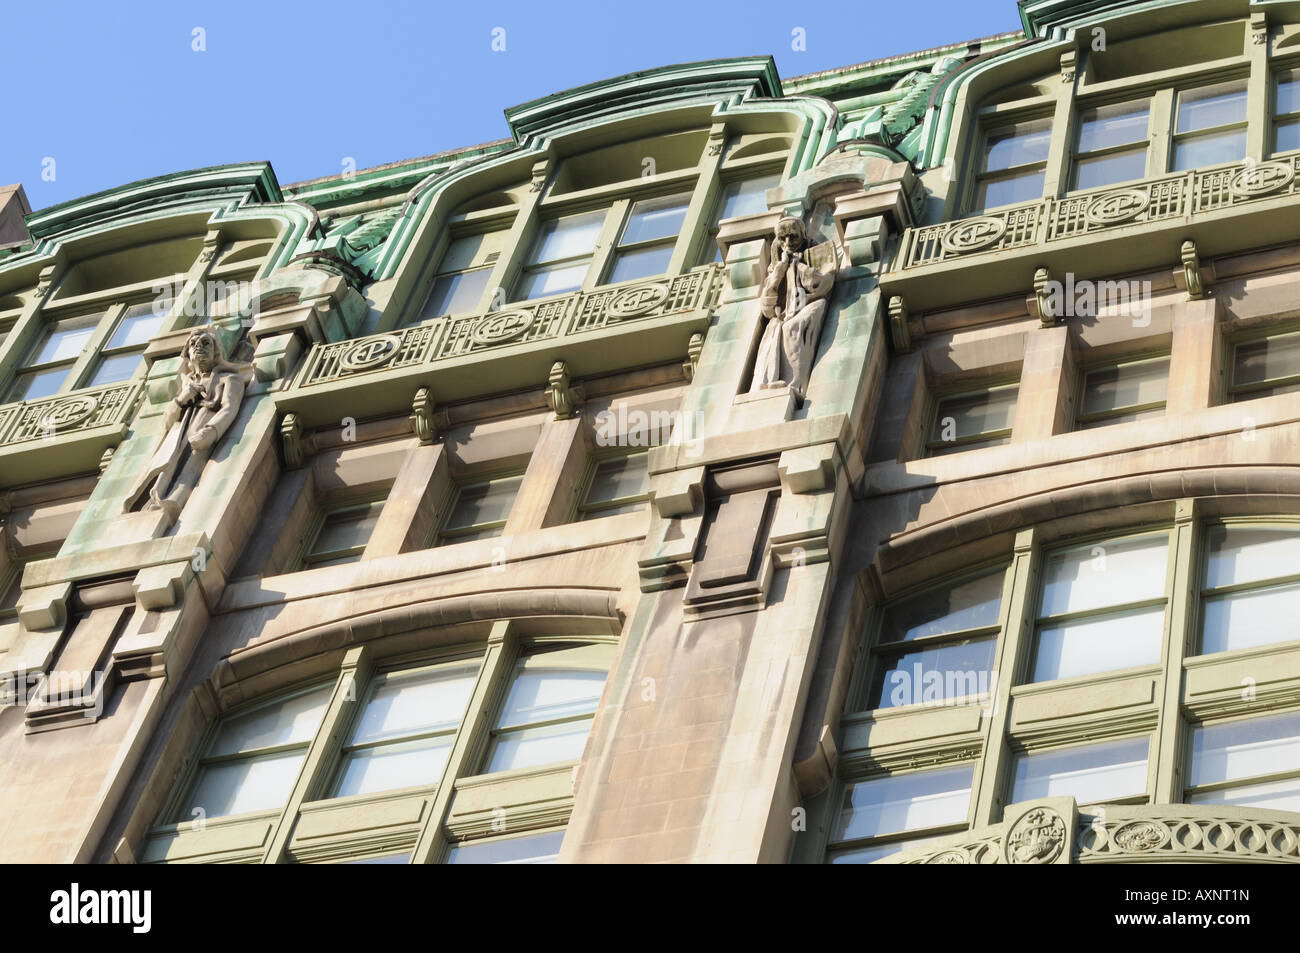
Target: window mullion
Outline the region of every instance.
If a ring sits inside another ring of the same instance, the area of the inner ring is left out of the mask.
[[[472,773],[473,760],[482,749],[482,742],[490,729],[492,717],[506,686],[518,649],[518,636],[509,620],[494,622],[487,643],[486,652],[467,708],[444,768],[431,809],[412,852],[411,864],[428,864],[439,858],[446,848],[445,823],[457,779]]]
[[[538,210],[545,189],[529,190],[521,197],[518,210],[502,244],[502,251],[490,274],[477,306],[471,313],[480,314],[487,312],[492,308],[497,287],[503,289],[502,301],[513,301],[513,287],[517,282],[524,264],[538,233],[541,222]]]
[[[1269,41],[1265,43],[1247,43],[1247,54],[1250,64],[1247,86],[1246,115],[1248,119],[1245,158],[1262,161],[1271,151],[1271,79],[1269,65]]]
[[[1156,91],[1151,97],[1149,126],[1150,134],[1150,146],[1147,156],[1147,177],[1154,177],[1168,173],[1171,163],[1171,131],[1173,127],[1174,109],[1174,90],[1168,87]]]
[[[1062,195],[1071,174],[1070,157],[1073,135],[1072,131],[1076,113],[1074,97],[1076,83],[1080,82],[1082,76],[1076,76],[1075,83],[1061,84],[1058,89],[1053,118],[1053,129],[1067,131],[1063,134],[1051,135],[1048,154],[1044,168],[1044,182],[1043,197],[1055,197]]]
[[[1159,720],[1150,755],[1148,783],[1156,803],[1178,803],[1182,798],[1184,768],[1181,755],[1185,733],[1181,711],[1182,675],[1184,659],[1189,650],[1197,619],[1197,592],[1196,579],[1201,531],[1197,521],[1196,500],[1185,499],[1177,501],[1168,572],[1170,605],[1166,613],[1165,627],[1163,695],[1160,701]]]
[[[331,756],[349,725],[362,695],[361,688],[370,680],[372,665],[368,646],[362,645],[348,650],[324,716],[309,747],[288,801],[275,824],[262,860],[264,864],[282,863],[302,805],[323,784],[325,772],[331,764]]]
[[[699,171],[677,241],[667,267],[667,275],[671,277],[682,273],[693,263],[701,262],[704,252],[704,243],[710,239],[708,225],[721,196],[720,168],[724,149],[718,149],[716,154],[711,154],[712,150],[706,148],[699,162]],[[725,137],[725,127],[720,129],[715,125],[712,134]]]
[[[101,316],[86,345],[74,361],[59,391],[61,393],[76,389],[83,378],[88,378],[88,371],[99,360],[102,347],[106,343],[126,309],[127,305],[119,303],[108,307]]]
[[[581,286],[581,291],[588,292],[603,282],[609,266],[617,250],[617,244],[631,207],[632,199],[622,198],[613,202],[608,211],[592,252],[590,265]]]

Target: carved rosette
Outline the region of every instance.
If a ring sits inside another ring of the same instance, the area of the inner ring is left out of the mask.
[[[955,255],[967,254],[988,248],[1000,240],[1006,231],[1006,222],[1003,218],[987,216],[964,220],[946,231],[941,238],[941,245],[945,251]]]
[[[1049,808],[1043,807],[1029,810],[1008,831],[1003,845],[1007,862],[1015,864],[1050,864],[1056,861],[1065,847],[1067,831],[1065,822],[1057,812]]]

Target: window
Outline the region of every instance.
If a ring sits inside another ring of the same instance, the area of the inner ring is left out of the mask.
[[[1276,78],[1274,105],[1274,152],[1284,152],[1300,149],[1300,70],[1290,70],[1278,74]]]
[[[1290,393],[1300,390],[1300,330],[1237,343],[1234,352],[1229,396],[1231,401],[1239,401]]]
[[[282,808],[288,800],[306,756],[307,750],[323,717],[329,697],[329,686],[319,686],[285,699],[258,706],[249,711],[233,714],[222,720],[200,763],[190,790],[173,820],[186,821],[201,817],[208,819]]]
[[[462,843],[448,850],[444,863],[451,864],[553,864],[557,860],[564,832],[560,830],[508,838],[500,838],[476,842]]]
[[[452,240],[442,258],[431,291],[419,315],[420,320],[450,315],[473,313],[478,310],[495,264],[503,247],[507,232],[498,231],[458,237]]]
[[[931,456],[985,447],[998,446],[1009,442],[1018,392],[1018,384],[1012,384],[971,392],[965,392],[944,397],[938,400],[926,452]]]
[[[879,637],[873,651],[873,673],[866,707],[874,709],[922,703],[942,703],[956,698],[988,694],[995,653],[1005,571],[1001,569],[930,589],[888,607],[884,612]]]
[[[385,501],[381,499],[333,507],[322,514],[320,521],[304,550],[300,568],[305,569],[359,562],[377,523]]]
[[[437,544],[444,544],[496,537],[501,534],[524,476],[518,474],[463,485],[457,489],[455,500],[438,535]]]
[[[1239,160],[1245,156],[1246,144],[1247,106],[1246,81],[1240,80],[1195,89],[1178,91],[1177,98],[1175,133],[1173,143],[1173,170],[1183,170]]]
[[[1145,100],[1088,108],[1081,111],[1073,169],[1073,189],[1089,189],[1142,178],[1146,173],[1149,132],[1149,102]]]
[[[336,797],[371,793],[439,782],[474,687],[481,663],[477,660],[435,666],[429,669],[383,674],[372,681],[367,701],[342,752],[332,793]]]
[[[90,316],[59,321],[48,328],[32,350],[17,375],[6,397],[5,401],[36,400],[53,395],[64,387],[75,362],[87,345],[95,331],[99,316]]]
[[[1169,356],[1162,356],[1091,368],[1084,372],[1076,429],[1086,429],[1162,416],[1165,410],[1169,370]]]
[[[1162,653],[1166,591],[1168,533],[1159,533],[1083,544],[1046,555],[1031,680],[1037,682],[1158,663]]]
[[[107,344],[102,349],[86,386],[97,386],[118,383],[131,379],[140,366],[144,351],[151,338],[158,332],[167,316],[165,311],[159,311],[153,302],[133,306],[125,310]]]
[[[1046,119],[1021,122],[991,130],[985,136],[982,165],[978,179],[975,209],[980,210],[1039,199],[1043,195],[1046,162],[1051,138],[1051,121]]]
[[[643,510],[648,499],[648,454],[644,451],[600,460],[594,468],[584,497],[578,508],[577,519],[581,521]]]
[[[1147,789],[1149,738],[1141,737],[1045,751],[1019,754],[1015,759],[1012,790],[1009,803],[1049,797],[1072,796],[1081,804],[1115,801],[1144,796]]]
[[[925,842],[941,834],[964,829],[969,814],[973,764],[962,765],[899,774],[848,784],[844,791],[839,813],[834,822],[827,857],[828,862],[838,864],[864,864]]]
[[[685,219],[690,200],[690,193],[640,200],[633,204],[617,244],[609,279],[613,283],[660,275],[666,272]]]
[[[1213,725],[1200,725],[1193,728],[1188,790],[1186,796],[1187,803],[1218,804],[1300,812],[1300,711],[1246,719]]]
[[[1207,526],[1206,556],[1201,594],[1202,606],[1200,651],[1207,654],[1286,641],[1299,637],[1294,622],[1300,603],[1300,530],[1235,524]]]
[[[511,687],[492,731],[485,762],[484,774],[579,759],[581,755],[613,656],[613,645],[598,644],[577,646],[539,647],[526,654],[517,662]]]
[[[524,300],[567,293],[581,288],[591,264],[598,238],[607,215],[605,208],[542,222],[516,287],[515,300]]]
[[[731,181],[723,186],[709,232],[709,241],[704,250],[701,263],[722,261],[722,254],[716,240],[721,221],[767,211],[766,191],[780,185],[780,174],[773,174]]]

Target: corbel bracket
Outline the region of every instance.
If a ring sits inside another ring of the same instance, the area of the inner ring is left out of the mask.
[[[1060,319],[1059,308],[1059,301],[1054,299],[1050,291],[1052,280],[1050,272],[1045,266],[1035,270],[1033,282],[1033,294],[1026,299],[1027,309],[1030,315],[1037,318],[1043,327],[1051,327],[1056,325]]]
[[[285,464],[288,469],[298,469],[302,467],[304,462],[304,452],[301,425],[298,416],[294,413],[286,413],[280,424],[280,433]]]
[[[413,429],[421,444],[432,444],[438,437],[439,433],[444,432],[448,424],[446,411],[439,412],[435,410],[435,403],[431,390],[427,387],[419,387],[413,399],[410,419]]]
[[[583,388],[572,386],[566,363],[562,360],[553,362],[549,375],[546,396],[548,403],[557,419],[565,419],[573,416],[583,400]]]
[[[888,306],[889,326],[892,345],[896,353],[906,353],[912,351],[913,343],[909,327],[909,314],[904,299],[898,296],[894,296],[889,299]]]
[[[1174,280],[1176,285],[1187,294],[1188,298],[1194,300],[1204,298],[1213,278],[1212,267],[1201,263],[1195,241],[1187,240],[1182,243],[1180,254],[1181,266],[1174,270]]]
[[[688,358],[683,364],[683,371],[688,382],[693,380],[699,364],[704,342],[704,333],[695,331],[690,337],[687,349]]]

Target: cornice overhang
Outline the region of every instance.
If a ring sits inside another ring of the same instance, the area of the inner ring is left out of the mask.
[[[516,141],[522,143],[531,137],[546,136],[577,121],[589,122],[596,118],[636,109],[710,97],[721,99],[781,98],[783,92],[773,56],[736,58],[675,65],[633,73],[592,83],[515,106],[505,110],[506,121]]]
[[[282,201],[281,191],[269,162],[255,162],[213,167],[150,178],[69,201],[32,213],[26,217],[26,224],[33,238],[38,241],[63,232],[86,229],[143,212],[170,209],[194,204],[219,202],[233,207]]]

